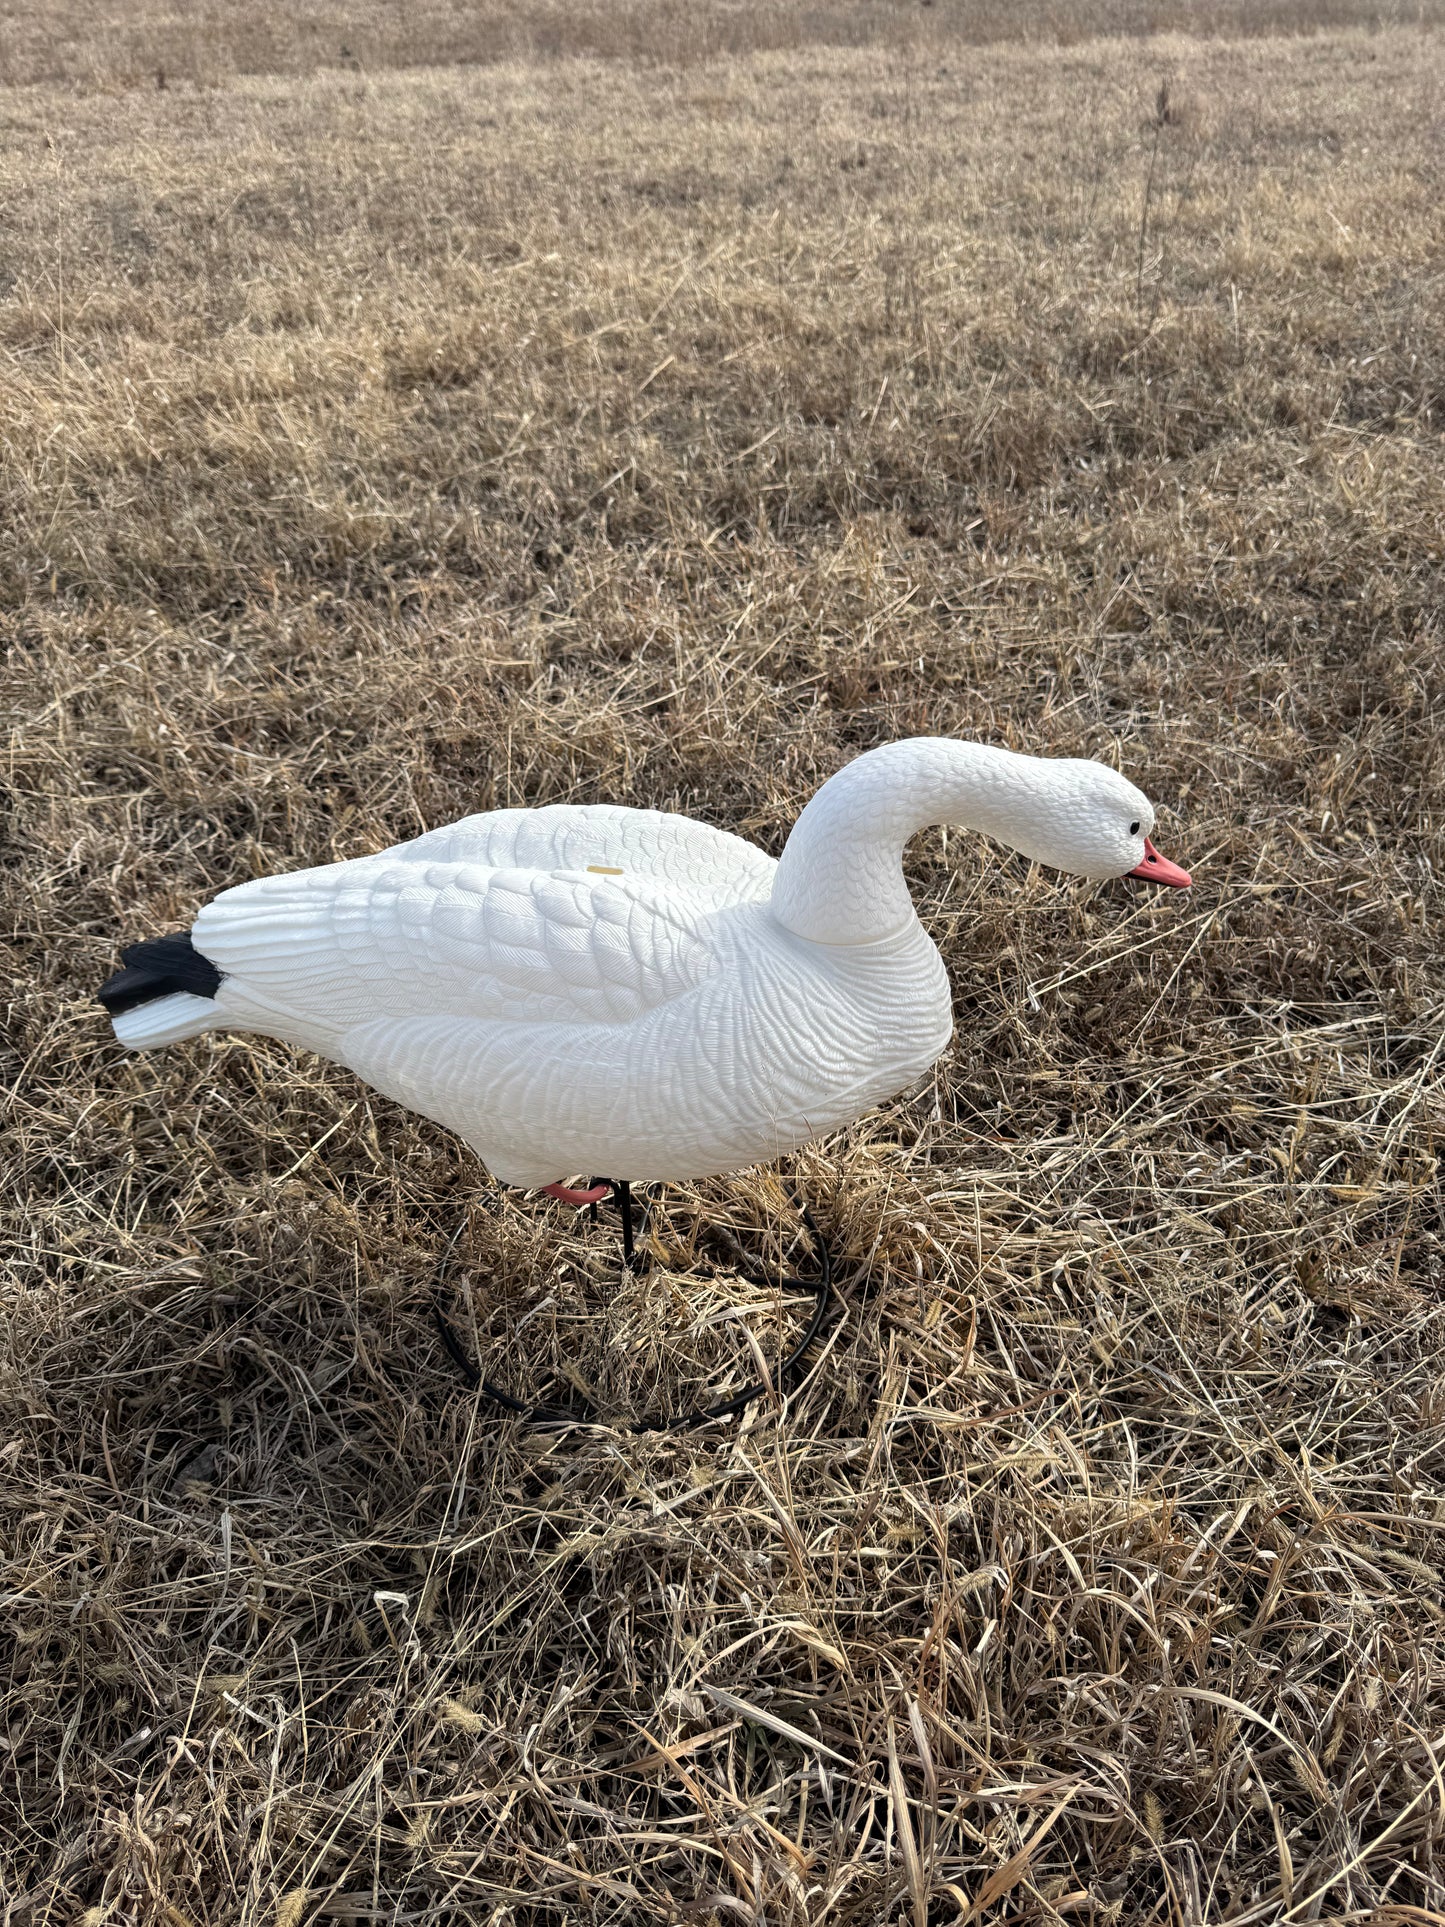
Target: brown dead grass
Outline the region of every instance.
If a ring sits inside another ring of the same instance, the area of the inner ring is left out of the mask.
[[[669,68],[588,61],[7,93],[0,161],[0,573],[14,725],[3,880],[13,960],[3,1398],[3,1904],[7,1923],[598,1922],[1433,1922],[1445,1917],[1440,1117],[1441,599],[1445,583],[1445,53],[1431,33],[967,49],[932,24],[927,45],[802,46]],[[785,1226],[789,1204],[771,1173],[664,1194],[666,1267],[622,1283],[610,1237],[488,1184],[459,1146],[328,1068],[263,1042],[207,1041],[142,1060],[121,1055],[89,996],[122,938],[173,927],[239,877],[360,852],[493,803],[603,798],[685,809],[779,847],[803,798],[847,754],[919,729],[1117,758],[1165,806],[1165,842],[1200,878],[1187,900],[1067,884],[960,836],[921,839],[912,876],[958,987],[959,1040],[929,1087],[794,1163],[839,1253],[848,1315],[790,1410],[684,1438],[518,1431],[461,1389],[428,1323],[435,1257],[459,1225],[465,1308],[491,1369],[521,1391],[581,1377],[621,1413],[673,1407],[772,1349],[792,1314],[735,1280],[686,1275],[699,1225]]]
[[[272,0],[135,0],[121,8],[111,0],[51,0],[41,8],[22,0],[0,0],[0,85],[51,82],[104,91],[189,82],[215,86],[236,75],[309,75],[332,68],[361,74],[399,68],[586,57],[692,67],[716,59],[804,49],[873,47],[925,57],[1006,41],[1070,44],[1111,35],[1307,36],[1331,29],[1439,26],[1445,19],[1445,0],[526,0],[350,0],[295,0],[283,6]]]

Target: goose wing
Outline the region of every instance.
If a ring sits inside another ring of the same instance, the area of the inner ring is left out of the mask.
[[[324,1049],[349,1030],[380,1018],[441,1017],[526,1022],[625,1024],[695,988],[715,962],[707,901],[650,878],[431,860],[414,845],[378,856],[250,882],[224,893],[202,911],[192,931],[192,943],[224,973],[217,1001],[235,1020]]]
[[[768,899],[771,893],[777,861],[743,838],[676,814],[610,805],[552,805],[529,809],[509,809],[475,815],[429,832],[400,847],[399,854],[436,861],[465,861],[489,866],[584,871],[591,865],[617,865],[629,875],[644,876],[704,893],[715,905]]]

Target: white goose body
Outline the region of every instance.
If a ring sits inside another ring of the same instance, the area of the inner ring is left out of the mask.
[[[321,1052],[394,1099],[461,1135],[501,1181],[539,1187],[582,1173],[637,1181],[702,1177],[767,1160],[842,1125],[915,1081],[947,1045],[953,1021],[943,960],[916,917],[902,874],[902,848],[915,830],[940,821],[968,824],[1080,875],[1119,875],[1143,862],[1153,813],[1140,792],[1108,768],[925,737],[860,756],[817,792],[777,862],[743,840],[683,817],[610,806],[554,806],[477,815],[379,854],[244,884],[225,892],[199,913],[189,943],[221,976],[212,994],[157,993],[112,1017],[120,1041],[140,1048],[218,1029],[260,1032]]]

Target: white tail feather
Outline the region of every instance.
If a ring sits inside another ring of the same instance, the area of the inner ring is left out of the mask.
[[[223,1021],[223,1015],[212,999],[183,992],[175,992],[148,1001],[112,1018],[113,1029],[120,1042],[130,1048],[145,1049],[166,1045],[194,1037],[218,1027]]]

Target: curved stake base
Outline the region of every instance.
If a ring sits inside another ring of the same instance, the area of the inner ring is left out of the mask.
[[[784,1277],[778,1285],[808,1288],[815,1293],[815,1306],[801,1337],[778,1366],[774,1382],[759,1380],[732,1397],[676,1416],[622,1422],[617,1428],[638,1435],[666,1431],[684,1431],[737,1415],[755,1400],[774,1390],[785,1394],[793,1385],[810,1351],[825,1327],[832,1294],[833,1272],[831,1255],[807,1204],[800,1204],[801,1218],[813,1248],[818,1267],[816,1278]],[[531,1424],[615,1423],[599,1413],[571,1411],[542,1402],[531,1404],[512,1395],[482,1375],[465,1350],[444,1309],[445,1274],[456,1242],[455,1237],[439,1265],[432,1311],[445,1350],[466,1382],[500,1407]],[[629,1185],[624,1181],[599,1180],[607,1185],[622,1214],[623,1259],[630,1269],[641,1269],[645,1259],[635,1242],[633,1201]],[[589,1206],[594,1221],[599,1200],[580,1193],[575,1202]]]

